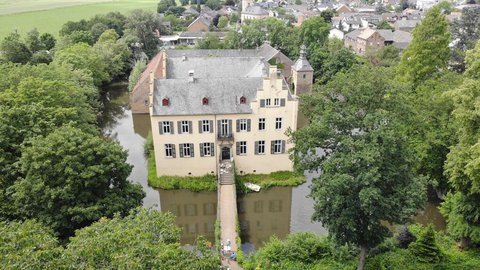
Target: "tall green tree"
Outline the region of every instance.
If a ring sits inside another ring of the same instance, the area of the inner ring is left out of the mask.
[[[16,32],[12,32],[8,36],[4,38],[0,44],[0,51],[2,52],[0,55],[0,62],[9,62],[25,64],[25,63],[29,62],[32,55],[32,52],[28,49],[27,45],[20,40],[20,35]]]
[[[169,8],[173,6],[174,8],[176,5],[176,1],[174,0],[160,0],[157,6],[157,12],[160,13],[165,13]]]
[[[413,40],[404,52],[398,69],[400,75],[404,80],[412,82],[417,85],[427,78],[431,78],[440,72],[446,70],[450,54],[450,50],[448,46],[450,42],[450,38],[449,25],[446,17],[437,5],[428,10],[425,17],[416,27],[413,32]]]
[[[462,13],[460,18],[452,22],[452,37],[453,41],[452,56],[452,66],[458,71],[465,71],[465,53],[466,51],[474,48],[476,43],[480,38],[480,7],[470,7],[462,9]]]
[[[454,105],[453,116],[456,129],[456,138],[458,142],[451,147],[445,165],[445,173],[448,178],[450,184],[454,189],[447,197],[440,210],[447,220],[447,230],[458,239],[462,240],[462,246],[472,241],[480,244],[480,128],[479,124],[480,120],[479,106],[480,102],[480,71],[478,68],[480,65],[480,41],[476,46],[474,50],[468,51],[466,59],[467,69],[465,73],[466,78],[460,87],[449,92],[447,96],[454,101]]]
[[[394,224],[404,223],[414,215],[425,199],[425,185],[423,179],[418,178],[413,172],[413,156],[407,145],[403,124],[399,119],[407,112],[399,92],[405,91],[402,85],[391,80],[392,72],[386,69],[367,66],[356,66],[347,73],[340,73],[324,87],[315,89],[313,94],[305,96],[302,100],[302,111],[311,124],[293,133],[291,138],[295,144],[292,156],[298,170],[321,171],[320,176],[312,180],[311,195],[315,202],[313,219],[321,222],[328,230],[330,235],[339,243],[353,243],[360,247],[358,270],[363,269],[367,250],[381,243],[390,232],[383,222]]]
[[[311,17],[303,22],[300,28],[300,41],[310,49],[316,46],[321,46],[327,42],[330,29],[330,25],[325,21],[323,17],[319,16]]]
[[[98,136],[89,134],[69,126],[64,126],[54,131],[45,137],[39,137],[32,140],[30,147],[24,149],[19,163],[24,176],[12,186],[13,196],[16,207],[22,216],[28,218],[34,218],[54,229],[62,237],[71,236],[75,230],[88,225],[102,217],[112,217],[117,212],[123,215],[128,214],[129,210],[141,205],[144,194],[140,185],[130,183],[127,178],[131,171],[132,166],[126,163],[127,153],[117,143],[108,141]]]
[[[68,47],[67,47],[56,52],[55,57],[53,63],[58,65],[67,64],[72,65],[76,69],[82,70],[90,74],[91,74],[93,81],[96,86],[100,86],[104,83],[110,82],[111,78],[107,70],[107,65],[97,51],[86,43],[78,43]]]
[[[155,33],[163,34],[165,31],[164,27],[162,26],[160,17],[155,13],[138,9],[130,12],[127,16],[125,26],[125,35],[133,37],[132,42],[136,42],[140,47],[146,53],[148,57],[152,57],[156,54],[158,50],[159,40]]]
[[[100,55],[106,65],[110,80],[119,77],[120,75],[124,75],[128,67],[128,62],[131,56],[131,52],[128,47],[123,40],[119,39],[117,34],[114,29],[109,29],[102,33],[93,47],[96,52]]]

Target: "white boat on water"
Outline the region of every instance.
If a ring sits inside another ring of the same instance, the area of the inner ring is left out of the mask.
[[[261,188],[261,186],[251,183],[245,183],[245,185],[247,188],[256,192],[259,192]]]

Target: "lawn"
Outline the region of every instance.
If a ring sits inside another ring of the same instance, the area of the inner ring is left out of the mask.
[[[274,186],[296,186],[304,183],[306,179],[303,175],[297,174],[293,172],[287,171],[276,171],[278,172],[273,172],[269,174],[256,174],[236,175],[237,181],[245,183],[251,183],[259,185],[263,188],[268,188]]]
[[[124,13],[134,9],[146,9],[156,11],[156,7],[159,0],[75,0],[22,0],[18,1],[6,0],[0,0],[0,38],[2,39],[9,33],[16,30],[22,35],[35,27],[41,32],[48,32],[56,36],[64,23],[68,21],[77,21],[83,19],[88,19],[94,15],[116,11]]]
[[[166,189],[187,189],[193,191],[217,191],[217,179],[216,175],[208,175],[196,177],[168,176],[156,176],[156,167],[154,157],[152,154],[148,159],[148,184],[153,187],[157,188]]]

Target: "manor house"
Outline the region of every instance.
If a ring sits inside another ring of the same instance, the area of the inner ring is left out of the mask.
[[[164,75],[158,80],[152,72],[150,76],[149,110],[152,128],[157,175],[201,176],[207,174],[216,174],[220,160],[234,159],[237,173],[268,173],[276,171],[293,169],[293,164],[289,157],[289,149],[293,146],[285,132],[297,130],[298,124],[298,95],[311,90],[313,78],[313,70],[305,56],[305,48],[302,48],[299,59],[290,68],[288,73],[278,67],[286,67],[278,62],[271,64],[256,50],[164,50],[160,52],[159,70]],[[286,78],[285,73],[291,75]]]

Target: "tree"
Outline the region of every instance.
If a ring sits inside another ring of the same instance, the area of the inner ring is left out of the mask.
[[[207,33],[203,39],[199,41],[197,45],[196,44],[196,48],[201,49],[219,49],[223,48],[223,45],[218,36],[214,33],[213,33],[209,32],[211,33]]]
[[[28,48],[29,48],[30,52],[34,53],[40,50],[42,50],[45,48],[44,47],[40,40],[40,35],[37,29],[35,28],[33,29],[27,33],[27,35],[25,39],[25,43]]]
[[[102,58],[95,49],[84,43],[78,43],[68,47],[60,50],[56,52],[55,57],[53,63],[60,64],[69,64],[73,66],[73,68],[83,70],[91,74],[95,85],[99,86],[106,82],[110,82],[111,78],[108,73],[107,68],[107,63],[104,62]]]
[[[322,46],[328,39],[330,29],[330,25],[320,16],[311,17],[303,22],[300,28],[300,41],[310,49],[316,46]]]
[[[399,93],[405,91],[403,85],[391,80],[392,72],[386,69],[367,66],[355,66],[347,73],[340,73],[324,87],[315,90],[313,94],[305,96],[302,100],[302,111],[311,124],[293,133],[292,138],[295,145],[292,155],[297,170],[321,171],[320,176],[312,180],[311,195],[315,202],[313,219],[321,222],[328,230],[330,235],[339,243],[354,243],[360,247],[358,269],[363,269],[367,250],[382,242],[389,232],[383,223],[398,224],[403,223],[413,216],[424,201],[425,193],[425,185],[423,180],[415,176],[412,169],[413,157],[408,148],[401,120],[406,109]]]
[[[474,48],[476,43],[480,38],[480,7],[471,7],[463,9],[462,14],[460,18],[452,22],[452,35],[453,43],[451,63],[454,69],[461,72],[465,70],[465,53],[466,51]]]
[[[24,43],[20,41],[20,36],[17,32],[12,32],[6,37],[4,39],[0,44],[0,51],[2,52],[0,55],[0,61],[4,61],[24,64],[31,60],[30,59],[32,55],[31,51],[28,48]]]
[[[77,22],[71,21],[69,21],[64,24],[59,32],[60,36],[67,36],[74,32],[75,31],[88,31],[90,27],[89,26],[87,21],[83,19]]]
[[[411,43],[403,53],[399,67],[399,73],[405,80],[410,81],[417,85],[425,79],[434,77],[437,73],[446,70],[450,52],[449,46],[450,40],[450,34],[448,28],[448,21],[437,5],[428,10],[425,17],[416,27],[413,32],[413,38]]]
[[[56,41],[55,37],[49,33],[44,33],[40,35],[40,40],[43,45],[43,46],[45,50],[50,50],[55,47]]]
[[[30,147],[23,149],[20,161],[21,170],[25,176],[21,179],[15,182],[12,188],[15,205],[23,217],[34,218],[54,229],[62,237],[71,236],[75,230],[86,226],[102,217],[112,217],[116,212],[124,215],[128,214],[129,210],[141,205],[144,194],[140,185],[130,183],[127,178],[131,171],[132,166],[126,163],[127,154],[118,143],[107,141],[99,137],[69,126],[63,126],[46,136],[33,139]]]
[[[159,16],[154,13],[138,9],[130,12],[127,17],[125,26],[126,28],[125,35],[130,35],[134,37],[139,44],[143,50],[149,57],[153,57],[157,53],[158,49],[159,40],[155,33],[163,34],[165,30],[161,23]]]
[[[332,19],[335,15],[336,17],[336,12],[333,10],[331,9],[327,9],[325,10],[320,13],[321,18],[322,16],[325,22],[330,23],[332,22]]]
[[[393,27],[386,21],[380,21],[377,26],[377,29],[384,29],[391,30],[395,30],[394,27]]]
[[[165,11],[165,15],[173,15],[177,17],[181,16],[182,14],[186,9],[184,7],[180,6],[170,6],[166,12]]]
[[[428,227],[421,232],[417,240],[410,245],[409,248],[417,260],[421,262],[432,264],[436,263],[440,261],[442,257],[442,253],[436,241],[435,232],[433,226],[431,223]]]
[[[221,16],[219,19],[217,26],[220,29],[225,29],[223,28],[227,27],[228,23],[228,17],[224,16]]]
[[[173,7],[177,5],[176,4],[175,0],[160,0],[160,1],[157,6],[157,12],[160,13],[165,13],[169,8],[173,6]]]
[[[395,66],[399,64],[400,58],[400,50],[393,45],[389,45],[381,48],[368,47],[366,52],[365,57],[369,63],[375,66],[381,66],[386,67]]]
[[[205,4],[207,6],[213,10],[217,10],[221,8],[222,6],[219,0],[207,0]]]
[[[354,65],[358,63],[356,55],[350,50],[344,47],[342,41],[337,39],[329,39],[325,45],[320,47],[316,46],[314,47],[309,56],[310,62],[314,70],[314,77],[316,82],[320,84],[327,84],[338,72],[347,71]]]
[[[131,57],[131,53],[127,45],[123,41],[118,39],[118,35],[116,33],[114,29],[109,29],[103,33],[93,47],[98,54],[102,57],[104,63],[106,64],[108,73],[110,78],[115,78],[119,76],[124,74],[128,66],[128,61]]]
[[[77,231],[75,237],[72,237],[65,251],[65,260],[69,265],[86,269],[170,269],[174,270],[191,269],[218,269],[219,263],[217,257],[213,255],[211,249],[207,248],[204,240],[198,239],[195,247],[191,250],[184,249],[180,244],[180,230],[175,224],[175,217],[168,213],[163,213],[153,210],[138,208],[131,211],[129,215],[123,218],[117,215],[110,219],[103,218],[90,226]]]
[[[63,250],[58,244],[57,240],[49,229],[36,222],[31,220],[21,222],[0,222],[0,264],[7,269],[57,269],[55,262],[61,255]]]
[[[445,166],[445,173],[448,178],[449,184],[453,187],[453,191],[448,194],[440,209],[442,214],[447,218],[447,230],[456,238],[462,240],[461,245],[465,246],[471,241],[480,243],[480,176],[480,128],[478,124],[480,117],[478,113],[478,103],[480,99],[480,74],[478,68],[480,64],[480,41],[476,46],[474,50],[468,51],[466,59],[467,69],[465,73],[466,77],[461,86],[447,93],[447,97],[454,101],[453,119],[456,131],[455,135],[457,143],[450,147]]]

